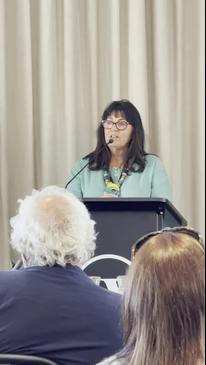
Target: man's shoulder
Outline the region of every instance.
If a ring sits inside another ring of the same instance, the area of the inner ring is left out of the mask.
[[[16,276],[16,273],[20,270],[6,270],[4,271],[0,271],[0,280],[7,280],[7,279],[9,280]]]
[[[115,355],[108,358],[97,364],[98,365],[127,365],[122,361],[124,360],[118,360],[116,356]]]
[[[117,293],[107,289],[101,287],[101,286],[97,287],[103,292],[101,293],[105,293],[102,295],[104,295],[109,299],[119,301],[121,300],[121,295]]]
[[[119,304],[121,301],[121,295],[117,293],[110,290],[104,288],[95,284],[94,288],[95,292],[96,295],[101,297],[106,301],[112,303],[114,303]]]
[[[21,278],[22,278],[22,276],[26,275],[26,269],[22,267],[23,268],[21,268],[17,270],[12,270],[12,269],[10,270],[0,271],[0,281],[8,281],[6,280],[10,281],[17,280]]]
[[[18,282],[20,282],[19,277],[19,270],[15,271],[9,270],[11,271],[0,271],[0,295],[3,295],[6,291],[7,295],[12,289],[13,288],[18,286]]]
[[[0,286],[3,284],[12,285],[10,286],[18,285],[18,282],[21,286],[30,280],[28,279],[31,278],[31,275],[27,276],[30,271],[33,277],[32,271],[32,267],[30,268],[25,268],[23,267],[17,270],[0,271]],[[38,267],[34,269],[36,269],[36,271],[38,271]]]

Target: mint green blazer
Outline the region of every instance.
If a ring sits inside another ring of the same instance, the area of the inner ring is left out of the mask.
[[[149,198],[147,197],[165,198],[172,202],[172,197],[171,188],[166,171],[162,162],[157,156],[149,154],[145,156],[146,164],[144,171],[140,173],[136,172],[131,172],[125,179],[121,188],[121,192],[120,197],[134,197]],[[79,198],[100,197],[104,194],[105,186],[103,170],[91,171],[87,166],[69,185],[67,189]],[[70,179],[89,161],[86,159],[81,159],[76,162],[71,170]],[[117,182],[121,174],[121,169],[117,168],[111,168],[110,173],[114,182]]]

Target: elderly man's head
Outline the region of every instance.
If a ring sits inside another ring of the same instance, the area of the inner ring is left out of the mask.
[[[94,222],[90,217],[86,207],[81,202],[65,189],[54,186],[51,186],[39,191],[34,190],[31,196],[27,196],[24,200],[20,200],[20,205],[18,214],[10,220],[12,229],[11,236],[11,244],[22,256],[28,265],[47,265],[52,266],[56,264],[63,266],[67,263],[77,264],[81,264],[85,262],[93,255],[95,248],[95,241],[96,237],[94,229]]]

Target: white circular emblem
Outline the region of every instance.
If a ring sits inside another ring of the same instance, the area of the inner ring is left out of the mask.
[[[124,288],[125,275],[120,275],[115,278],[103,278],[96,276],[91,278],[94,282],[99,284],[102,281],[106,285],[107,289],[113,291],[113,292],[122,293]],[[84,270],[94,263],[100,261],[109,259],[119,261],[124,263],[130,267],[131,261],[124,257],[118,255],[110,254],[103,254],[94,257],[89,260],[83,265],[82,266],[82,270]]]
[[[82,266],[82,270],[85,270],[88,266],[97,261],[108,259],[112,259],[115,260],[120,261],[128,265],[128,267],[131,263],[132,262],[122,256],[111,254],[103,254],[94,257],[89,260]]]

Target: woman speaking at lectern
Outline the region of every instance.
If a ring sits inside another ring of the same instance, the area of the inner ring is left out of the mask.
[[[164,167],[160,159],[156,156],[145,152],[144,141],[144,131],[140,115],[135,106],[127,100],[113,101],[103,112],[102,119],[97,131],[97,145],[95,150],[76,162],[71,171],[70,179],[66,187],[79,198],[86,197],[134,197],[152,197],[165,198],[171,201],[171,193],[169,181]]]

